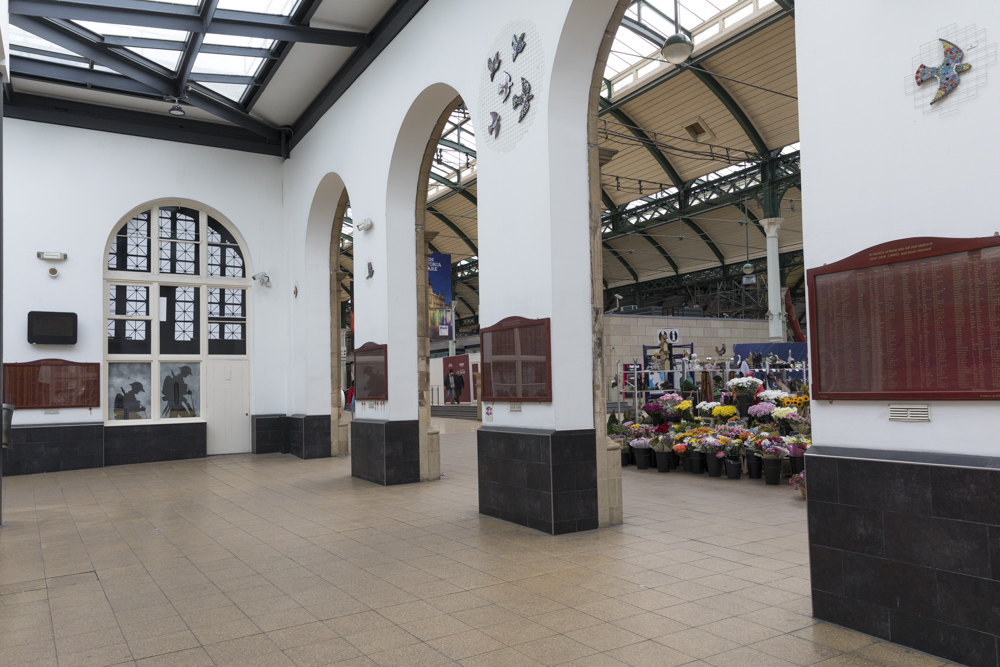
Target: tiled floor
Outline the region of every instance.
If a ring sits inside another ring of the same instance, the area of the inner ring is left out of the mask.
[[[676,665],[868,667],[942,665],[943,661],[812,620],[810,612],[804,501],[789,486],[625,469],[626,525],[556,538],[477,514],[474,423],[441,421],[443,478],[437,483],[385,488],[350,478],[348,459],[302,461],[283,455],[241,455],[6,479],[5,527],[0,530],[0,664],[75,665],[396,665],[402,667],[445,664],[484,665],[672,666]]]

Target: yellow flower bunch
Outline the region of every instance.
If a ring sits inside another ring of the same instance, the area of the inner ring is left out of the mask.
[[[796,396],[781,398],[780,401],[782,407],[792,407],[801,408],[807,405],[809,402],[808,396],[796,395]]]
[[[731,405],[720,405],[712,409],[712,417],[730,420],[729,419],[736,416],[738,412],[736,407]]]
[[[686,400],[676,405],[675,409],[678,411],[689,411],[692,407],[692,403],[690,400]]]

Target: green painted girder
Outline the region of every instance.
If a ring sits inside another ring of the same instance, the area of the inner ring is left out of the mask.
[[[617,206],[612,199],[608,193],[602,188],[601,193],[602,201],[608,209],[615,210]]]
[[[659,242],[646,231],[640,231],[639,235],[645,239],[656,249],[675,272],[677,274],[679,274],[679,270],[676,263]]]
[[[794,0],[776,0],[777,4],[785,10],[790,12],[794,10]]]
[[[432,243],[428,243],[428,248],[429,248],[431,252],[440,254],[440,252]]]
[[[453,191],[466,199],[475,205],[478,206],[477,198],[467,191],[467,186],[460,185],[431,171],[430,176],[431,179],[448,187]]]
[[[478,256],[478,250],[476,246],[466,234],[462,231],[460,227],[453,222],[446,216],[433,207],[429,205],[426,210],[443,223],[461,239],[471,250],[474,255]]]
[[[659,149],[648,135],[621,109],[614,108],[608,112],[620,123],[626,126],[630,133],[642,143],[666,174],[675,187],[683,189],[684,183],[679,174],[663,153]],[[605,98],[599,98],[600,107],[605,108],[610,104]]]
[[[686,224],[691,229],[705,242],[713,253],[717,258],[722,266],[725,267],[725,259],[723,254],[718,247],[706,232],[705,233],[694,220],[686,217],[683,217],[679,219]]]
[[[460,282],[456,284],[458,284],[462,285],[470,290],[478,296],[479,294],[478,290],[473,286],[467,282]]]
[[[716,78],[702,65],[695,65],[687,68],[715,95],[737,121],[755,148],[756,152],[762,156],[767,156],[770,152],[763,139],[747,115],[735,100]]]
[[[472,314],[476,313],[475,309],[460,295],[455,294],[457,295],[454,296],[463,303],[469,310]]]
[[[458,151],[471,156],[471,157],[476,158],[478,153],[475,150],[456,142],[442,138],[437,142],[441,145]]]
[[[666,38],[645,24],[635,20],[626,15],[622,20],[621,25],[635,34],[649,42],[658,48],[662,48],[665,42]]]
[[[638,281],[638,276],[634,269],[630,265],[622,256],[622,255],[607,242],[603,242],[602,245],[607,250],[623,265],[634,280]]]
[[[738,202],[736,206],[766,239],[766,232],[760,223],[758,217],[742,202]]]
[[[693,56],[686,64],[689,66],[706,61],[722,53],[734,45],[792,16],[792,10],[782,10],[764,18],[729,38]],[[646,83],[629,91],[606,105],[602,104],[598,114],[602,116],[610,113],[611,109],[620,107],[646,94],[652,90],[683,73],[688,68],[684,67],[675,67],[669,69],[659,76]]]

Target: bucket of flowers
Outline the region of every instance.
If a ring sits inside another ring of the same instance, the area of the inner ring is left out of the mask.
[[[737,423],[728,423],[717,429],[717,435],[728,439],[729,441],[724,450],[724,463],[728,479],[740,479],[742,472],[742,456],[744,448],[744,442],[750,437],[750,433]]]
[[[766,448],[784,444],[783,438],[771,428],[759,427],[752,430],[745,442],[746,457],[749,479],[760,479],[762,475],[764,453]]]
[[[705,464],[710,477],[721,477],[722,469],[722,461],[726,447],[730,444],[729,438],[712,434],[701,436],[697,438],[696,445],[697,450],[705,456]]]
[[[763,385],[762,381],[753,377],[745,377],[732,379],[727,382],[727,387],[731,393],[735,395],[735,402],[742,417],[749,415],[747,411],[754,400],[757,391]]]
[[[770,416],[772,420],[776,422],[784,435],[790,434],[793,429],[791,419],[791,415],[798,415],[797,407],[792,406],[790,407],[777,407],[773,409]]]
[[[684,461],[684,470],[696,474],[702,474],[705,470],[705,463],[706,457],[698,448],[699,439],[704,436],[713,434],[713,430],[707,427],[701,426],[696,426],[675,436],[675,443],[679,442],[685,445],[682,456],[686,454]],[[675,452],[682,454],[675,448]]]
[[[723,422],[727,422],[738,418],[738,411],[736,407],[732,405],[719,405],[712,409],[712,416],[717,420]]]
[[[776,405],[785,405],[781,400],[787,398],[791,395],[784,391],[774,389],[770,389],[759,392],[756,397],[758,401],[772,403]]]
[[[692,401],[686,399],[673,406],[680,421],[690,421],[694,419],[694,416],[692,412]]]
[[[782,463],[782,459],[788,457],[788,450],[785,444],[784,439],[779,436],[762,439],[759,445],[762,461],[763,474],[766,485],[778,485],[780,480]]]
[[[673,439],[673,431],[670,425],[666,424],[661,424],[653,429],[651,441],[651,449],[655,458],[656,466],[659,472],[669,472],[676,467],[675,456],[672,451]]]
[[[703,401],[695,406],[695,410],[703,423],[707,425],[713,425],[715,420],[712,414],[713,409],[721,405],[719,402],[713,401]]]
[[[650,460],[650,437],[640,437],[634,439],[630,442],[636,462],[636,467],[641,470],[649,468]]]
[[[806,451],[811,445],[811,441],[807,438],[800,435],[794,435],[785,437],[785,442],[788,452],[791,473],[796,474],[804,471],[804,456]]]
[[[800,491],[803,499],[807,499],[806,484],[806,474],[804,470],[792,476],[789,483],[796,489]]]

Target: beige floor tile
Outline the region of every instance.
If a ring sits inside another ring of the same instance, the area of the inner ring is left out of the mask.
[[[791,634],[803,639],[840,650],[846,652],[853,651],[878,641],[873,637],[825,623],[822,623],[806,627]]]
[[[794,663],[786,661],[769,654],[747,647],[742,647],[737,649],[707,657],[705,661],[718,667],[795,667]]]
[[[513,649],[506,648],[495,651],[484,653],[464,659],[458,662],[464,667],[541,667],[542,663],[532,659]]]
[[[630,644],[642,642],[645,638],[621,627],[608,623],[577,630],[565,635],[593,648],[599,652],[603,652],[622,647]]]
[[[532,620],[522,618],[514,621],[484,627],[483,632],[504,644],[508,646],[513,646],[556,634],[554,630]]]
[[[92,667],[121,664],[133,660],[127,644],[123,643],[71,653],[59,653],[58,660],[60,667]]]
[[[402,628],[422,641],[429,641],[443,637],[462,633],[474,629],[454,616],[444,615],[438,615],[433,617],[402,624]]]
[[[659,643],[693,657],[701,659],[716,654],[732,650],[739,647],[738,643],[712,634],[698,628],[692,628],[662,636],[654,640]]]
[[[188,629],[180,632],[151,636],[130,640],[128,644],[134,658],[138,659],[167,654],[184,649],[190,649],[200,647],[200,642]]]
[[[523,644],[517,647],[518,651],[544,665],[556,665],[598,653],[594,649],[588,646],[563,635],[556,635]]]
[[[268,637],[282,650],[321,642],[338,638],[337,634],[322,622],[318,621],[267,632]]]
[[[853,654],[870,660],[886,667],[937,667],[945,663],[944,660],[922,653],[904,648],[900,646],[883,642],[879,642],[856,650]]]
[[[194,649],[180,650],[148,658],[135,660],[138,667],[213,667],[215,663],[203,648],[192,648]]]
[[[419,643],[419,639],[397,626],[373,631],[368,631],[351,635],[344,638],[364,654],[369,655],[374,653]]]
[[[250,619],[245,619],[206,625],[195,625],[190,627],[202,645],[207,645],[231,641],[245,637],[261,634],[261,630]]]
[[[692,657],[681,652],[664,646],[655,642],[647,641],[628,645],[608,652],[605,654],[631,667],[675,667],[679,665],[686,665],[692,661]]]
[[[455,664],[453,660],[426,644],[421,643],[372,654],[366,657],[382,667],[433,667],[448,664]]]
[[[790,634],[778,636],[753,644],[752,648],[782,659],[797,665],[811,665],[835,657],[841,653],[837,649],[805,640]]]
[[[319,667],[332,664],[339,664],[343,661],[355,658],[363,657],[361,652],[345,640],[337,638],[286,649],[283,653],[300,667]]]

